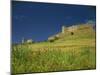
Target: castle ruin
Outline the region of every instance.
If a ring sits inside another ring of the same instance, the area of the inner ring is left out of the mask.
[[[70,35],[68,34],[73,35],[78,33],[76,32],[80,32],[82,30],[88,30],[86,29],[91,30],[93,27],[91,23],[91,25],[89,24],[83,24],[79,25],[74,25],[67,27],[66,26],[62,26],[61,31],[61,32],[52,36],[48,37],[48,41],[55,40],[57,36],[58,40],[59,39],[64,36],[66,35]]]
[[[77,31],[78,27],[77,25],[72,25],[74,26],[66,27],[67,26],[62,26],[62,33],[75,31],[76,29]]]

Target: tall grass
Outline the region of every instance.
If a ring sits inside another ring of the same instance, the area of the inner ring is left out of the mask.
[[[39,48],[41,49],[35,48],[30,48],[29,45],[19,45],[17,46],[12,46],[12,72],[13,74],[20,73],[36,72],[45,72],[58,71],[73,70],[88,69],[95,69],[96,67],[95,51],[95,47],[82,46],[75,48],[77,47],[67,48],[45,48],[47,49]]]
[[[24,43],[26,44],[13,45],[12,48],[12,54],[11,58],[12,63],[11,65],[12,73],[15,74],[22,73],[39,72],[43,72],[60,71],[78,70],[89,69],[95,69],[96,67],[96,57],[95,40],[96,39],[95,36],[96,36],[94,31],[90,26],[87,30],[86,26],[84,30],[84,26],[81,25],[79,26],[80,28],[72,33],[74,34],[72,36],[70,32],[66,32],[63,34],[59,33],[60,37],[52,42],[51,43],[47,41],[41,42],[30,44]]]

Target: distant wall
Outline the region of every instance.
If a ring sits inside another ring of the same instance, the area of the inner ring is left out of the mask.
[[[73,25],[69,27],[63,26],[62,27],[61,32],[52,36],[48,37],[48,40],[55,40],[56,37],[57,39],[56,40],[61,38],[65,36],[65,35],[69,35],[69,34],[73,35],[77,33],[77,32],[84,31],[85,29],[85,31],[93,29],[93,26],[89,24],[81,24],[79,25]]]
[[[78,29],[78,27],[74,25],[69,27],[62,26],[62,33],[74,31]]]

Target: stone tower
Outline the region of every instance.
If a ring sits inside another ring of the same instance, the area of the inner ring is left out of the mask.
[[[62,32],[63,34],[65,30],[65,26],[62,26]]]

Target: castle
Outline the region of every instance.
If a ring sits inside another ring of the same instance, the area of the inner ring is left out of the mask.
[[[78,36],[76,34],[80,35],[85,34],[83,35],[88,35],[83,33],[85,32],[89,33],[86,31],[90,31],[93,30],[93,24],[82,24],[80,25],[73,25],[68,27],[64,26],[62,26],[61,31],[60,33],[59,31],[59,33],[52,36],[48,37],[48,41],[53,42],[55,40],[59,40],[57,39],[63,38],[67,36],[67,37],[70,36],[72,37],[74,35]],[[30,39],[25,40],[23,37],[22,42],[23,43],[33,43],[33,41],[34,40]]]
[[[69,27],[63,26],[62,27],[62,33],[64,33],[68,31],[69,32],[74,31],[78,29],[78,26],[76,25],[74,25]]]
[[[59,33],[52,36],[48,37],[48,41],[52,41],[65,36],[66,35],[70,36],[71,34],[71,36],[80,32],[81,31],[85,31],[86,33],[86,30],[92,30],[93,28],[93,24],[82,24],[80,25],[73,25],[68,27],[64,26],[63,25],[60,33],[59,31]],[[81,32],[81,34],[82,34],[82,33]]]

